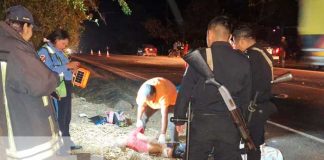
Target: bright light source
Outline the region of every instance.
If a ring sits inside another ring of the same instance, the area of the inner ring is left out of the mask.
[[[278,54],[280,49],[279,48],[275,48],[277,49],[275,50],[276,54]]]
[[[276,29],[273,29],[273,32],[276,32]]]

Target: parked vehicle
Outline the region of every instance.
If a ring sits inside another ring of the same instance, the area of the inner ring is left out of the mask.
[[[157,48],[154,46],[150,44],[144,44],[142,48],[138,48],[137,55],[140,56],[157,56]]]
[[[284,67],[286,53],[284,49],[282,47],[268,46],[269,47],[265,47],[268,52],[269,53],[271,54],[274,62],[274,65],[279,65],[283,67]]]

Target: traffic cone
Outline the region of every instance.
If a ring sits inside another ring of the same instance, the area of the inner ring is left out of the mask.
[[[91,48],[91,55],[93,55],[93,50]]]
[[[98,55],[101,56],[101,51],[99,49]]]

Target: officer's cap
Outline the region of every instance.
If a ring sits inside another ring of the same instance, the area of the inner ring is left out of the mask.
[[[22,22],[25,22],[33,25],[34,27],[35,25],[34,19],[31,13],[28,9],[21,5],[16,5],[11,7],[6,10],[6,19]]]

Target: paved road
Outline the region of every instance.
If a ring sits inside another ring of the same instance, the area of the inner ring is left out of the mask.
[[[273,86],[273,94],[277,96],[273,97],[273,102],[277,105],[279,112],[272,117],[268,124],[267,131],[267,143],[278,148],[283,152],[285,159],[290,160],[323,160],[324,158],[324,102],[324,72],[309,71],[283,68],[275,68],[274,72],[276,76],[280,75],[287,72],[291,72],[294,76],[294,80],[287,83],[277,84]],[[120,76],[132,79],[138,81],[143,81],[150,78],[158,76],[167,78],[177,84],[181,83],[181,78],[185,68],[183,60],[179,58],[159,57],[146,57],[119,55],[112,55],[108,58],[88,55],[74,57],[74,58],[91,64],[102,69],[112,72]]]
[[[185,63],[182,59],[178,58],[160,57],[162,56],[156,57],[128,56],[124,55],[113,55],[108,58],[104,56],[96,56],[84,55],[75,57],[73,58],[81,61],[93,64],[100,68],[114,73],[120,76],[138,81],[143,81],[143,80],[158,76],[167,78],[174,82],[174,83],[179,84],[181,81],[182,74],[184,73],[185,67]]]

